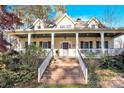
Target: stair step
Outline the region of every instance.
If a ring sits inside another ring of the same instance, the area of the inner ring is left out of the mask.
[[[53,59],[48,67],[44,73],[42,78],[41,79],[41,83],[48,84],[83,84],[84,82],[83,75],[78,61],[76,60],[78,59],[62,58],[56,58],[54,59]]]

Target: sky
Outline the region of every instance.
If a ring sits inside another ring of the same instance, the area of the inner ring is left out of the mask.
[[[95,16],[96,18],[102,22],[103,20],[102,18],[106,17],[105,16],[105,12],[107,9],[111,9],[109,10],[114,12],[114,16],[116,20],[115,23],[116,21],[116,25],[114,26],[120,27],[124,27],[124,5],[67,5],[66,8],[67,10],[66,11],[69,16],[75,20],[78,18],[80,18],[85,21],[89,20],[90,19]],[[13,6],[9,5],[8,7],[7,5],[7,10],[10,11],[12,10]]]
[[[78,17],[83,19],[81,20],[87,20],[93,17],[94,15],[98,20],[102,20],[100,21],[104,20],[101,18],[105,17],[104,14],[105,16],[105,12],[108,8],[109,9],[112,11],[114,10],[114,16],[118,18],[119,19],[116,19],[118,23],[117,22],[116,26],[123,27],[124,27],[124,5],[68,5],[66,6],[68,15],[72,17],[74,19],[78,18]]]

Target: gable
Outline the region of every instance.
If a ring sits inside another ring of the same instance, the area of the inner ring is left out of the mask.
[[[65,14],[59,19],[58,19],[56,23],[58,29],[59,28],[74,28],[75,22],[66,14]]]
[[[41,21],[43,20],[37,19],[33,24],[35,30],[41,29],[44,28],[44,23]]]
[[[96,18],[93,17],[92,19],[88,21],[88,27],[91,28],[98,28],[99,22]]]

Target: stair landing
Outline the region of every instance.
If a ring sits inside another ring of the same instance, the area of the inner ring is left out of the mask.
[[[59,58],[57,57],[53,59],[50,64],[47,68],[42,78],[41,79],[41,83],[46,84],[84,84],[84,80],[82,72],[79,64],[77,59],[75,58],[65,58],[67,57],[63,58]]]

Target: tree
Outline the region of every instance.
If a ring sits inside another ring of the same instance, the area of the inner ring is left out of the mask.
[[[12,10],[20,16],[18,17],[22,17],[20,18],[24,20],[22,21],[26,24],[25,28],[29,28],[34,21],[35,20],[38,18],[41,19],[45,20],[44,21],[49,19],[50,15],[51,17],[53,13],[57,13],[55,14],[60,15],[66,12],[66,7],[61,5],[54,6],[46,5],[31,5],[29,6],[14,6],[14,10]]]
[[[61,17],[63,13],[66,13],[66,6],[62,5],[56,5],[54,8],[55,13],[56,11],[57,18]]]
[[[22,5],[24,6],[14,6],[14,10],[12,11],[16,12],[19,16],[19,18],[20,16],[22,20],[23,18],[23,21],[25,24],[24,28],[29,28],[34,21],[35,20],[38,18],[40,19],[44,19],[45,20],[46,19],[47,20],[49,16],[53,10],[52,11],[52,6],[44,5],[32,5],[28,6]]]
[[[6,32],[6,30],[14,30],[14,25],[16,24],[17,25],[21,24],[21,19],[16,16],[17,15],[13,13],[9,13],[6,9],[6,6],[5,5],[1,5],[0,8],[0,52],[4,52],[7,51],[7,47],[5,46],[10,45],[11,45],[6,39],[5,37],[4,39],[4,36]]]
[[[112,28],[116,27],[121,19],[121,14],[120,16],[121,11],[116,9],[115,7],[107,7],[103,13],[103,15],[102,19],[105,24],[106,25],[110,27],[111,28]]]

